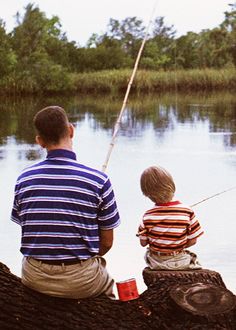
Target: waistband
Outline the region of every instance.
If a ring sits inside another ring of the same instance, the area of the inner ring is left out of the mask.
[[[79,264],[83,262],[84,261],[86,260],[75,259],[59,260],[47,260],[30,257],[27,257],[27,259],[30,258],[41,263],[52,265],[68,265]]]
[[[155,251],[151,251],[154,253],[160,256],[174,256],[179,254],[185,251],[182,250],[180,251],[175,251],[167,252]]]

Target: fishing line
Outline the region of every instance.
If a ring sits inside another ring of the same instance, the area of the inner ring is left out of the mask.
[[[148,25],[146,29],[145,35],[143,39],[138,53],[132,73],[127,88],[123,102],[119,115],[115,124],[113,133],[112,137],[108,151],[104,164],[102,167],[102,171],[105,172],[106,169],[111,155],[111,153],[115,144],[115,140],[120,127],[122,116],[126,107],[127,102],[130,90],[136,73],[141,56],[148,36],[149,29],[151,25],[153,16],[156,9],[157,3],[159,1],[156,1],[153,8],[152,13],[150,17]]]
[[[222,194],[232,190],[235,189],[236,189],[236,186],[235,186],[233,187],[232,187],[228,189],[215,194],[205,198],[196,203],[191,205],[191,207],[193,207],[210,199],[216,196],[218,196]]]

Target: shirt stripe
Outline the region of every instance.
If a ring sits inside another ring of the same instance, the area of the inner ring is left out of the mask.
[[[174,250],[181,250],[185,248],[189,240],[196,239],[204,233],[192,209],[178,201],[167,204],[157,205],[144,213],[142,221],[139,227],[139,231],[147,230],[140,237],[143,243],[146,242],[149,246],[151,250],[157,251],[170,252]]]
[[[12,211],[12,220],[22,226],[22,234],[21,251],[24,255],[42,259],[48,259],[59,260],[75,258],[82,259],[86,259],[98,253],[99,249],[99,229],[107,230],[115,228],[119,225],[120,219],[112,186],[108,177],[105,173],[99,171],[83,165],[77,162],[75,154],[67,150],[58,149],[50,151],[46,159],[24,170],[17,180],[15,188],[15,196]]]

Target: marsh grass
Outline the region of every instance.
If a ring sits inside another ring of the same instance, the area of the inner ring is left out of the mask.
[[[190,92],[195,91],[228,90],[232,90],[236,89],[236,68],[226,69],[216,70],[212,69],[190,70],[166,71],[152,71],[138,70],[132,86],[132,91],[140,93],[145,92],[153,92],[182,91]],[[80,92],[110,92],[108,93],[117,92],[122,92],[126,90],[132,71],[133,70],[115,70],[111,71],[103,71],[99,72],[78,74],[74,76],[75,89]]]
[[[55,79],[50,75],[50,81],[38,82],[30,76],[10,76],[0,80],[0,95],[22,95],[43,94],[47,95],[56,94],[116,94],[125,93],[132,73],[131,69],[117,70],[102,71],[83,73],[67,73],[63,79],[57,75]],[[154,71],[138,70],[131,87],[131,94],[148,93],[178,92],[211,91],[218,91],[222,90],[234,91],[236,88],[236,67],[218,70],[214,69],[163,71]]]

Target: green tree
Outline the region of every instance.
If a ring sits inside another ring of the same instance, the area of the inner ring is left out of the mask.
[[[111,69],[115,69],[127,67],[132,67],[138,51],[141,41],[144,36],[144,27],[142,21],[134,17],[129,17],[121,21],[110,19],[107,29],[106,33],[101,35],[93,34],[88,41],[87,46],[91,50],[87,52],[80,51],[88,55],[84,63],[86,62],[86,70],[93,69],[91,70]]]
[[[5,28],[5,24],[0,18],[0,77],[2,78],[13,70],[16,64],[16,57],[14,52],[11,47],[10,37],[6,32]]]
[[[78,49],[77,71],[83,72],[103,70],[114,69],[119,69],[124,67],[126,59],[123,52],[120,47],[116,46],[110,46],[102,44],[95,48],[94,47],[88,48],[82,48]]]
[[[45,14],[32,4],[28,4],[25,9],[25,12],[22,18],[17,12],[17,27],[13,30],[12,37],[12,41],[13,47],[17,56],[18,63],[17,68],[17,76],[19,80],[22,79],[22,83],[26,85],[28,89],[32,91],[46,90],[50,91],[62,89],[68,85],[68,77],[65,68],[60,64],[60,60],[63,56],[61,55],[63,48],[61,47],[62,43],[60,39],[63,35],[60,30],[61,26],[59,18],[55,16],[50,19],[46,18]]]
[[[232,57],[232,60],[235,66],[236,66],[236,2],[232,3],[234,4],[229,4],[230,8],[230,11],[226,11],[225,14],[225,19],[223,23],[221,24],[221,28],[225,29],[229,34],[229,51]]]
[[[44,13],[41,12],[37,6],[35,9],[33,4],[28,4],[25,10],[25,15],[21,18],[18,12],[16,16],[17,22],[17,27],[13,31],[12,35],[13,45],[19,59],[19,64],[22,69],[26,69],[34,64],[34,60],[38,57],[47,56],[45,49],[45,47],[47,40],[47,33],[48,21],[46,18]]]
[[[225,29],[219,28],[215,28],[211,30],[203,30],[199,35],[199,42],[198,46],[199,60],[198,67],[208,67],[221,68],[225,66],[231,62],[231,58],[229,50],[230,50],[230,42],[229,33]]]
[[[144,36],[145,30],[142,20],[139,19],[135,17],[128,17],[126,18],[120,22],[119,21],[114,19],[110,19],[108,26],[108,30],[105,36],[114,39],[119,40],[125,53],[133,58],[135,58],[137,54],[137,50],[140,44],[140,43]]]
[[[175,44],[175,50],[173,55],[175,58],[176,67],[179,68],[189,69],[196,68],[199,66],[199,56],[198,49],[199,39],[199,35],[196,33],[192,32],[188,32],[187,34],[176,39]]]
[[[173,26],[166,26],[164,21],[164,17],[156,17],[153,23],[153,28],[145,47],[144,51],[143,58],[140,63],[141,67],[148,69],[158,69],[162,68],[164,69],[172,67],[174,63],[173,56],[174,43],[174,39],[176,31],[175,31]]]

